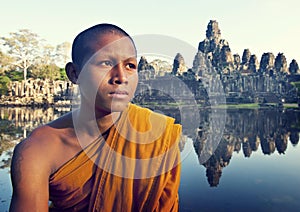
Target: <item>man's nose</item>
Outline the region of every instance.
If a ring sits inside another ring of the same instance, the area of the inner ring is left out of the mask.
[[[118,85],[123,84],[127,84],[128,82],[128,80],[125,66],[123,65],[125,64],[120,63],[116,65],[115,65],[111,71],[112,77],[111,81],[113,82],[111,83]]]

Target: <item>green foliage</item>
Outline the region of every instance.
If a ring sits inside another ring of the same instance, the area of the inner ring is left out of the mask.
[[[249,104],[231,104],[221,105],[215,106],[216,108],[229,109],[245,109],[243,108],[250,109],[254,109],[259,108],[259,104],[257,103],[251,103]]]
[[[53,80],[57,80],[61,79],[61,77],[60,68],[54,64],[47,65],[43,64],[36,66],[30,71],[30,76],[34,78],[48,79]]]
[[[13,59],[8,55],[4,53],[0,50],[0,74],[3,75],[6,71],[10,70],[12,65],[11,64],[13,63]]]
[[[68,80],[68,78],[66,73],[65,68],[60,68],[60,80]]]
[[[6,76],[0,76],[0,95],[6,95],[8,90],[8,85],[10,82],[11,81],[10,78],[9,78]]]
[[[17,71],[13,70],[14,71],[8,71],[5,73],[5,77],[6,75],[9,79],[10,78],[11,81],[22,81],[23,79],[23,73],[21,71]]]

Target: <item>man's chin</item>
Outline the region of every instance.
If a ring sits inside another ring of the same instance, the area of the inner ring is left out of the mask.
[[[111,112],[121,112],[125,110],[128,106],[128,102],[126,103],[122,103],[112,104],[111,107]]]
[[[97,111],[101,111],[106,113],[117,112],[121,112],[123,111],[128,107],[129,101],[114,101],[112,102],[111,102],[107,104],[103,104],[99,103],[95,105],[95,110]]]

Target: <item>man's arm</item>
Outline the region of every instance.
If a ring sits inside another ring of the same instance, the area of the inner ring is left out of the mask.
[[[49,191],[48,187],[49,183],[48,181],[49,177],[49,167],[47,164],[47,154],[42,153],[44,148],[41,149],[37,142],[32,142],[29,140],[25,140],[16,146],[13,156],[12,160],[11,171],[11,177],[13,188],[13,193],[10,207],[10,211],[48,211],[48,207]]]

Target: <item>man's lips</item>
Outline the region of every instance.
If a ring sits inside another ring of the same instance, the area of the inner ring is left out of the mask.
[[[109,92],[109,96],[113,97],[114,98],[126,98],[129,94],[127,91],[123,90],[115,90],[117,91],[113,91]]]

